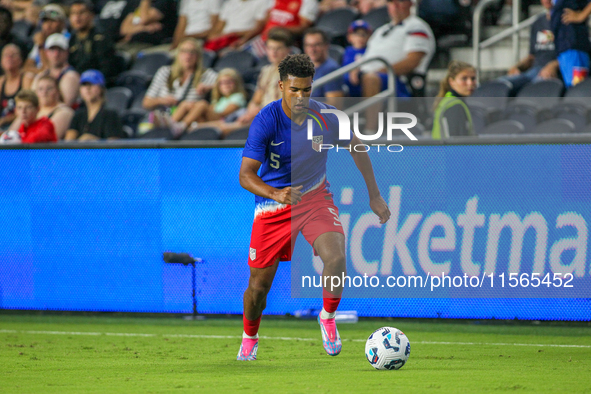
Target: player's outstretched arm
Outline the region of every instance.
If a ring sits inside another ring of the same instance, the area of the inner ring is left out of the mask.
[[[243,157],[239,175],[240,183],[241,186],[252,193],[259,196],[272,199],[282,204],[294,205],[301,201],[302,192],[301,194],[302,186],[292,187],[287,187],[282,189],[278,189],[268,185],[258,176],[258,171],[262,163],[251,158]]]
[[[366,151],[358,152],[351,148],[351,154],[355,162],[357,167],[363,176],[367,187],[370,199],[370,206],[372,210],[380,219],[380,223],[383,224],[389,220],[391,214],[385,200],[382,198],[378,187],[375,178],[371,161]],[[354,134],[351,140],[351,145],[354,146],[362,143]]]

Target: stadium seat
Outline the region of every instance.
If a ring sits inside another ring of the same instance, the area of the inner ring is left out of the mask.
[[[254,68],[257,63],[257,59],[251,52],[247,51],[230,51],[225,55],[217,60],[213,66],[214,70],[219,71],[225,68],[232,68],[237,70],[241,75],[245,72]]]
[[[519,121],[524,125],[527,132],[533,132],[536,125],[550,119],[553,115],[551,109],[556,106],[559,101],[564,88],[563,83],[558,80],[544,80],[529,84],[520,90],[517,96],[507,107],[505,111],[505,118]]]
[[[534,130],[534,134],[564,134],[573,133],[575,130],[575,125],[572,121],[564,119],[552,119],[537,125]]]
[[[120,113],[128,109],[132,99],[133,95],[132,91],[126,87],[115,87],[107,89],[105,96],[106,100],[106,107],[114,110]]]
[[[217,55],[214,51],[204,49],[203,51],[202,60],[202,64],[204,69],[211,68],[215,62]]]
[[[341,65],[343,56],[344,56],[345,50],[342,46],[333,44],[332,43],[329,47],[329,56],[334,60],[340,65]]]
[[[262,56],[264,57],[259,58],[257,62],[256,67],[260,69],[261,68],[269,64],[270,64],[270,62],[266,56]]]
[[[257,83],[260,72],[260,68],[256,67],[255,67],[248,69],[241,72],[241,75],[243,79],[243,82],[247,84],[256,84],[256,81]]]
[[[518,121],[514,120],[502,120],[502,121],[494,123],[485,128],[480,135],[507,135],[522,134],[525,130],[524,125]]]
[[[29,22],[25,20],[18,20],[13,23],[13,26],[10,32],[17,37],[23,41],[27,42],[31,40],[31,36],[34,26]]]
[[[246,140],[248,136],[249,132],[249,128],[248,126],[237,130],[234,132],[225,136],[225,140]]]
[[[251,100],[256,90],[256,84],[250,83],[248,83],[244,85],[244,88],[247,94],[247,104]]]
[[[556,106],[553,111],[554,117],[558,119],[564,119],[573,122],[575,128],[575,132],[581,132],[585,128],[587,124],[591,123],[591,108],[585,105],[581,102],[572,102],[563,102]]]
[[[130,127],[132,129],[134,136],[137,132],[138,125],[143,118],[148,114],[147,110],[139,108],[134,108],[124,111],[119,115],[123,125]]]
[[[565,94],[560,105],[565,105],[569,106],[574,105],[591,108],[591,79],[587,79],[582,82],[578,84],[567,90]]]
[[[326,12],[320,17],[316,23],[316,27],[326,32],[331,38],[331,42],[335,44],[344,45],[346,44],[346,36],[349,25],[357,18],[356,12],[348,8],[341,8]]]
[[[564,90],[564,84],[559,79],[550,79],[548,80],[543,80],[528,84],[519,91],[514,102],[515,103],[523,103],[521,102],[535,103],[538,107],[549,108],[558,102]]]
[[[575,126],[575,132],[580,132],[585,128],[587,124],[591,123],[591,79],[588,79],[567,90],[564,97],[560,103],[553,107],[553,113],[556,118],[571,120]]]
[[[129,88],[132,92],[134,97],[146,90],[150,81],[150,77],[143,72],[135,70],[130,70],[120,74],[117,78],[116,83],[117,86],[123,86]]]
[[[472,120],[473,127],[476,134],[480,134],[491,122],[492,124],[489,108],[477,102],[472,103],[468,103],[469,108]]]
[[[512,88],[511,84],[507,82],[498,80],[485,83],[479,86],[474,92],[470,99],[473,102],[479,102],[487,107],[499,109],[504,109],[508,101],[509,94]]]
[[[169,140],[174,139],[170,130],[166,128],[156,128],[148,132],[137,136],[136,138],[143,139],[152,139],[165,140]]]
[[[121,67],[120,70],[125,71],[129,69],[131,65],[132,61],[132,58],[130,54],[126,52],[122,51],[116,51],[115,53],[115,57],[117,58],[119,62]]]
[[[591,77],[578,84],[568,89],[565,94],[565,99],[581,98],[585,98],[587,103],[589,104],[589,98],[591,98]]]
[[[388,13],[387,6],[382,7],[378,8],[372,10],[360,18],[369,24],[374,31],[381,26],[390,22],[390,18]]]
[[[143,109],[143,100],[146,93],[146,90],[142,90],[144,91],[139,92],[133,96],[132,102],[131,103],[130,108],[138,108]]]
[[[181,136],[180,140],[219,140],[221,135],[220,130],[214,127],[207,127],[198,129],[193,132],[184,134]]]
[[[523,124],[525,128],[529,133],[537,124],[542,122],[551,118],[552,114],[541,106],[532,103],[524,102],[517,102],[519,103],[512,102],[508,106],[503,114],[504,119],[516,120]]]
[[[143,72],[151,78],[153,77],[160,67],[171,64],[173,60],[168,54],[169,53],[160,52],[144,54],[140,53],[133,64],[130,70]]]

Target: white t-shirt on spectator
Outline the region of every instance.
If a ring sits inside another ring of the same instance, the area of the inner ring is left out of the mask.
[[[274,2],[273,0],[226,0],[221,8],[220,17],[225,23],[224,29],[222,34],[229,34],[235,32],[241,32],[250,30],[255,27],[257,21],[264,20],[269,9],[273,6]]]
[[[312,22],[315,22],[317,18],[320,11],[319,2],[315,0],[303,0],[301,7],[299,11],[299,16],[304,18]]]
[[[371,57],[379,56],[385,59],[390,64],[394,64],[404,59],[408,53],[415,52],[422,52],[426,54],[414,71],[418,73],[426,74],[428,66],[435,52],[436,47],[435,40],[432,30],[425,21],[418,17],[411,15],[395,26],[391,23],[382,26],[373,33],[368,42],[366,51],[363,57],[365,59]],[[379,62],[372,62],[361,67],[361,71],[367,73],[372,72],[376,72],[384,67],[383,63]]]
[[[180,0],[179,15],[184,15],[187,19],[187,23],[185,31],[185,35],[191,35],[198,34],[211,29],[211,17],[214,15],[219,15],[221,4],[221,0]]]

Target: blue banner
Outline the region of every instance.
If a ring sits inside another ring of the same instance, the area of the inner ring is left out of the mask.
[[[188,252],[207,261],[197,267],[198,310],[203,313],[242,313],[242,294],[248,282],[248,250],[255,198],[238,185],[241,148],[181,148],[177,149],[102,149],[0,150],[0,298],[0,308],[11,309],[164,312],[188,313],[192,309],[190,267],[165,264],[160,257],[163,251]],[[370,212],[364,182],[347,152],[333,152],[329,158],[328,176],[343,223],[347,222],[349,275],[373,275],[381,278],[441,275],[467,277],[459,288],[452,285],[434,298],[419,292],[416,298],[408,298],[408,293],[380,295],[378,299],[343,299],[340,309],[355,309],[363,316],[591,320],[591,302],[585,280],[591,276],[588,254],[588,221],[591,216],[591,145],[473,146],[409,146],[399,153],[370,152],[379,186],[394,215],[386,226],[377,227]],[[319,263],[313,260],[310,246],[299,238],[293,261],[310,261],[309,265],[281,263],[264,313],[283,314],[310,308],[320,309],[322,300],[296,297],[320,296],[320,289],[311,289],[309,294],[297,294],[292,272],[317,275]],[[487,278],[494,268],[494,286],[504,279],[507,293],[476,294],[462,290],[472,277]],[[550,288],[544,284],[533,290],[531,273],[541,269],[540,283],[549,272]],[[564,273],[571,273],[576,292],[565,294]],[[510,274],[517,269],[519,286],[509,288]],[[555,272],[561,272],[562,286],[556,287]]]

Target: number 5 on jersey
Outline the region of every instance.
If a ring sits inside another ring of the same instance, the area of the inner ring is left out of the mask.
[[[270,165],[272,168],[279,169],[280,165],[279,158],[280,160],[280,155],[275,153],[270,153],[270,159],[271,163]]]

